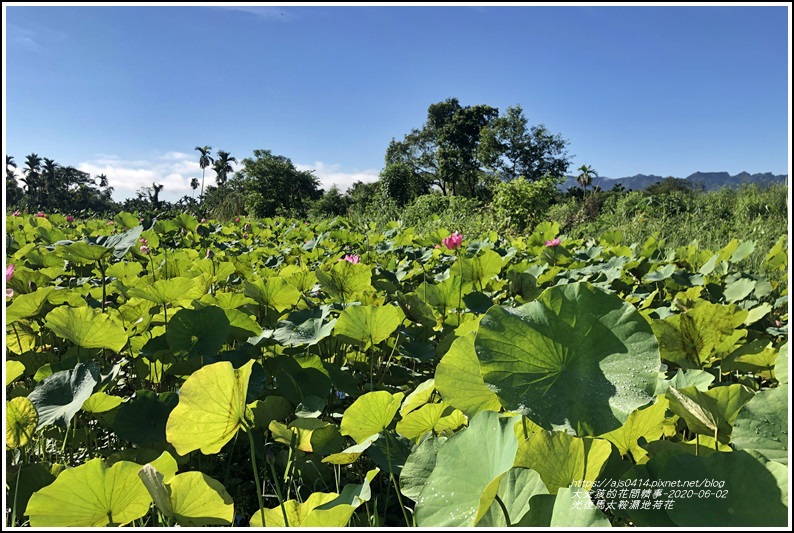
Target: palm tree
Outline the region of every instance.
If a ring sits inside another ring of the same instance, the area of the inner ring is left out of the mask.
[[[593,178],[598,176],[597,172],[593,170],[591,166],[587,165],[583,165],[577,169],[580,173],[576,179],[578,183],[582,186],[583,190],[583,198],[586,191],[587,186],[591,184]]]
[[[17,164],[14,160],[13,156],[6,155],[6,171],[7,183],[11,179],[15,179],[15,172],[17,168]]]
[[[200,199],[203,198],[204,184],[204,179],[205,169],[212,164],[214,160],[209,154],[212,148],[206,145],[203,147],[195,146],[195,150],[199,151],[201,155],[200,156],[199,163],[202,170],[202,177]]]
[[[40,173],[41,159],[37,154],[33,153],[26,157],[25,166],[27,167],[22,171],[25,176],[22,180],[25,185],[25,193],[31,196],[37,205],[40,203]]]
[[[52,196],[56,191],[57,187],[57,182],[56,172],[59,166],[53,159],[45,158],[43,160],[42,174],[44,190],[47,196],[48,206],[51,206],[54,200]]]
[[[216,179],[219,187],[223,185],[227,181],[228,173],[232,172],[231,162],[237,163],[236,158],[230,157],[230,153],[218,150],[217,154],[217,158],[213,166],[216,173]]]
[[[108,178],[104,173],[97,176],[98,184],[100,188],[108,187]]]
[[[191,178],[190,185],[193,191],[192,196],[193,198],[195,194],[195,190],[199,187],[199,182],[197,178]]]

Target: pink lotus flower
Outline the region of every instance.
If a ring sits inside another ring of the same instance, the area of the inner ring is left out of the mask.
[[[234,219],[235,223],[239,223],[240,221],[240,217],[237,217]]]
[[[66,221],[69,223],[74,222],[75,219],[74,218],[72,215],[67,215],[66,217]]]
[[[244,239],[248,239],[248,234],[246,233],[244,233],[243,236]]]
[[[108,221],[107,224],[108,225],[114,225],[114,221],[110,220],[112,221]]]
[[[246,232],[247,231],[251,229],[251,227],[250,223],[246,223],[243,228]]]
[[[360,262],[360,256],[356,254],[349,254],[345,255],[344,260],[349,262],[350,263],[355,264],[359,264]],[[342,260],[341,258],[340,261]]]
[[[211,249],[207,249],[206,256],[206,258],[210,258],[210,259],[214,257],[214,253]]]
[[[462,242],[462,234],[456,231],[456,232],[446,238],[442,240],[443,244],[450,250],[454,250],[461,246]]]
[[[561,242],[559,238],[555,238],[555,239],[545,241],[545,245],[548,247],[554,247],[559,246]]]
[[[17,217],[21,215],[21,214],[19,210],[15,210],[12,214],[12,216],[13,216]]]
[[[139,239],[141,244],[145,245],[148,244],[148,240],[145,238],[142,237]]]
[[[45,218],[48,216],[43,212],[39,212],[34,216],[41,218]]]
[[[15,264],[9,264],[6,269],[6,282],[8,282],[12,277],[14,273],[15,268]],[[14,294],[14,290],[7,287],[6,292],[6,296],[7,298],[11,298]]]
[[[150,250],[148,246],[144,244],[140,246],[140,252],[145,255],[149,254]]]
[[[202,223],[206,223],[206,218],[202,218],[200,222]]]

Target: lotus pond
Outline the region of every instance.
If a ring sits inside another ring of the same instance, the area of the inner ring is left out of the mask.
[[[182,215],[168,220],[144,220],[124,212],[111,221],[23,215],[6,217],[6,526],[94,526],[495,526],[785,526],[788,522],[788,286],[788,251],[784,235],[766,255],[765,273],[743,271],[742,262],[755,249],[755,242],[735,240],[717,251],[691,245],[671,250],[655,239],[627,244],[617,231],[587,241],[568,239],[548,222],[521,238],[442,231],[424,236],[395,223],[383,232],[338,218],[317,224],[279,218],[218,223]]]

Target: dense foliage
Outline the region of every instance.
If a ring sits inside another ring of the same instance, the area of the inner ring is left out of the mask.
[[[733,239],[723,247],[667,246],[656,238],[630,242],[620,230],[585,239],[562,235],[559,223],[542,222],[530,233],[515,236],[456,225],[423,233],[392,221],[381,228],[340,218],[312,223],[279,217],[202,221],[188,214],[154,219],[121,212],[112,219],[76,219],[55,214],[9,216],[6,220],[6,476],[7,525],[90,527],[110,525],[395,526],[785,526],[788,519],[788,281],[788,254],[784,236],[762,250],[754,239]],[[754,252],[763,255],[763,272],[743,268]]]

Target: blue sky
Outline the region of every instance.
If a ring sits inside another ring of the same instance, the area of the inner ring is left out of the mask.
[[[241,159],[262,148],[290,158],[301,169],[313,169],[326,188],[335,181],[343,191],[355,180],[376,180],[389,142],[423,125],[429,105],[455,96],[463,105],[522,106],[530,125],[542,124],[569,141],[571,170],[588,163],[603,176],[617,178],[643,173],[684,177],[696,171],[790,172],[790,132],[789,9],[786,5],[751,7],[467,6],[253,7],[174,6],[38,7],[4,3],[4,150],[22,167],[26,156],[32,152],[95,174],[106,173],[118,200],[155,181],[165,184],[163,198],[173,200],[190,192],[189,179],[201,175],[194,146],[211,145]]]

